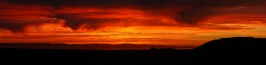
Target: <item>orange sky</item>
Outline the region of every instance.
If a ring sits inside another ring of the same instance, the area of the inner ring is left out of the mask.
[[[226,37],[247,36],[266,38],[266,16],[265,1],[261,0],[254,1],[254,0],[239,0],[234,1],[228,0],[221,1],[205,0],[201,1],[187,0],[182,0],[178,1],[172,0],[167,1],[161,0],[148,0],[144,1],[138,0],[133,1],[127,0],[122,1],[116,0],[106,0],[102,1],[92,0],[93,1],[79,0],[75,1],[67,0],[63,2],[50,0],[45,1],[27,0],[29,1],[17,0],[0,0],[0,42],[18,42],[22,43],[33,42],[43,42],[56,43],[61,42],[73,44],[96,43],[102,43],[119,44],[123,43],[142,44],[155,44],[166,45],[189,46],[198,46],[208,41],[215,39]]]

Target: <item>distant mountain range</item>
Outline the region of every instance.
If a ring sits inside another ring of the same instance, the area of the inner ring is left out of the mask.
[[[4,48],[8,49],[8,48],[25,49],[73,49],[90,50],[148,50],[152,48],[157,48],[155,49],[163,48],[167,48],[171,49],[169,48],[176,49],[192,49],[192,47],[174,46],[160,45],[144,44],[73,44],[57,43],[0,43],[0,48]]]
[[[132,44],[128,43],[124,44],[74,44],[56,43],[0,43],[0,48],[9,49],[9,48],[16,49],[72,49],[91,50],[161,50],[186,49],[192,49],[197,51],[212,52],[263,52],[266,47],[266,38],[262,38],[246,37],[233,37],[231,38],[223,38],[210,41],[200,46],[193,49],[193,47],[179,46],[158,45],[146,44]]]

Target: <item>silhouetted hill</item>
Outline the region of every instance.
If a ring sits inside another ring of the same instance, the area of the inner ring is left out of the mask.
[[[261,38],[245,37],[234,37],[232,38],[222,38],[217,40],[213,40],[206,43],[196,48],[193,49],[197,51],[216,52],[264,52],[264,49],[266,49],[266,40],[265,38]]]
[[[224,38],[208,42],[192,50],[176,50],[172,48],[176,46],[155,45],[135,44],[118,44],[114,45],[106,44],[67,44],[59,43],[55,44],[43,43],[34,43],[30,44],[22,43],[24,44],[18,43],[0,43],[0,63],[8,65],[14,65],[14,63],[30,65],[38,65],[43,64],[50,65],[56,63],[60,63],[60,65],[70,64],[77,65],[91,65],[95,64],[100,65],[126,65],[130,64],[135,65],[197,65],[195,64],[202,65],[246,65],[261,64],[266,65],[266,53],[264,53],[265,40],[264,38],[242,37],[235,37],[233,38]],[[148,50],[120,50],[123,49],[142,49],[144,48]],[[90,49],[88,50],[72,50],[74,49]],[[261,51],[259,52],[252,53],[255,51]],[[121,49],[119,50],[111,50],[113,49]],[[231,53],[233,52],[241,52],[239,53]],[[19,49],[13,49],[17,47]],[[96,48],[98,50],[92,50]],[[222,53],[215,53],[220,52]]]

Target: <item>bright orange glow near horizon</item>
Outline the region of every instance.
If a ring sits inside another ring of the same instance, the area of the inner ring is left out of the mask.
[[[263,1],[254,2],[250,0],[244,0],[239,2],[229,1],[230,0],[209,2],[209,0],[197,1],[190,0],[186,1],[181,0],[179,1],[172,0],[166,1],[163,0],[154,2],[151,0],[146,0],[154,4],[152,4],[139,0],[134,1],[126,0],[122,1],[116,0],[109,0],[109,4],[94,0],[91,1],[79,0],[73,2],[68,0],[64,2],[57,3],[54,1],[40,1],[30,0],[22,2],[21,0],[0,0],[0,43],[12,42],[19,43],[44,43],[42,42],[52,43],[85,44],[95,43],[116,44],[128,43],[137,44],[151,44],[162,45],[185,46],[191,46],[195,47],[211,40],[227,37],[235,37],[244,36],[266,38],[266,15],[265,2]]]

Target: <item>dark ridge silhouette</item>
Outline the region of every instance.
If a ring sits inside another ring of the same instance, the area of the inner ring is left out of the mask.
[[[206,43],[196,48],[193,49],[197,51],[214,52],[264,52],[264,49],[266,49],[266,40],[265,38],[261,38],[245,37],[234,37],[232,38],[222,38],[217,40],[213,40]]]
[[[23,49],[73,49],[90,50],[149,50],[151,48],[171,48],[182,49],[185,47],[179,46],[181,47],[175,46],[160,45],[144,44],[73,44],[57,43],[0,43],[0,48],[6,48],[6,49],[10,48]]]
[[[0,63],[8,65],[22,64],[29,65],[41,65],[45,64],[47,65],[51,65],[55,63],[59,63],[61,65],[69,64],[76,65],[129,65],[127,64],[136,65],[207,65],[250,65],[259,64],[266,65],[266,53],[264,52],[265,40],[264,38],[242,37],[235,37],[233,38],[223,38],[215,40],[208,42],[194,49],[185,50],[175,49],[171,46],[152,45],[124,44],[118,44],[114,45],[106,44],[75,44],[77,45],[72,44],[56,43],[58,44],[42,43],[25,44],[19,43],[4,43],[0,44]],[[120,49],[135,49],[146,48],[148,50],[122,50]],[[120,50],[101,50],[102,49],[117,49],[119,48]],[[75,50],[77,49],[86,49],[84,50]],[[98,50],[92,50],[96,48]],[[232,53],[237,52],[239,53]]]

